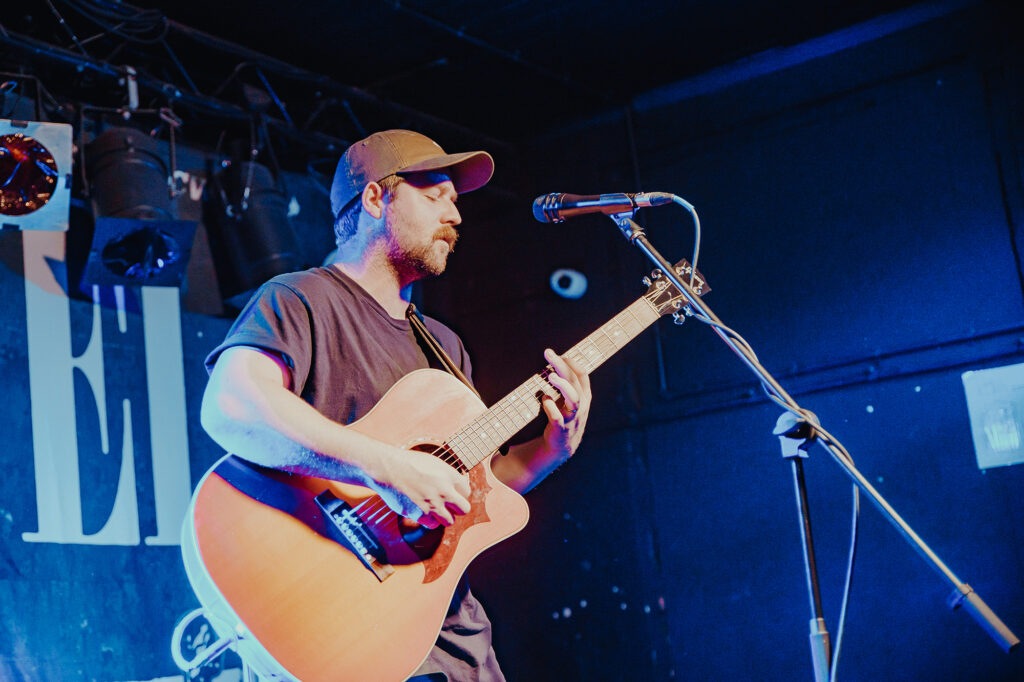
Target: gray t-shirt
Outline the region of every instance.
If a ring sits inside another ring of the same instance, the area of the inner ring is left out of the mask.
[[[292,372],[293,391],[330,419],[346,425],[363,417],[400,378],[415,370],[430,366],[407,319],[395,320],[362,287],[335,267],[322,267],[276,277],[261,287],[243,310],[220,345],[205,360],[210,371],[222,351],[232,346],[253,347],[280,357]],[[486,614],[462,580],[436,644],[418,673],[443,672],[452,680],[490,682],[504,680],[491,646],[491,626]],[[425,324],[466,376],[471,376],[471,363],[460,339],[450,328],[427,316]]]

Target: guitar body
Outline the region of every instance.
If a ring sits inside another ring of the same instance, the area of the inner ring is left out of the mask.
[[[369,488],[252,467],[229,454],[205,475],[195,492],[183,532],[182,549],[188,578],[219,636],[241,633],[237,650],[258,675],[266,679],[331,680],[401,680],[411,675],[427,656],[434,643],[462,573],[476,555],[524,527],[529,514],[525,499],[493,477],[488,458],[468,468],[472,489],[470,513],[456,517],[453,526],[426,532],[390,511]],[[487,409],[470,390],[446,372],[420,369],[399,381],[367,415],[349,427],[405,449],[435,449]],[[368,533],[379,544],[371,567],[358,552],[323,529],[333,527],[314,499],[325,492],[346,510],[338,514],[355,523],[355,533]]]

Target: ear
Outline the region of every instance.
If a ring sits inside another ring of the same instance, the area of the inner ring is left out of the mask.
[[[362,207],[364,211],[376,219],[380,219],[383,215],[384,199],[384,190],[382,186],[376,182],[369,182],[364,188],[361,197]]]

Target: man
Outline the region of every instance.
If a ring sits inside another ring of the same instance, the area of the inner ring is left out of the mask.
[[[331,194],[338,248],[332,264],[279,277],[263,286],[206,362],[211,373],[202,408],[202,425],[221,446],[255,463],[305,475],[359,484],[375,490],[394,511],[429,528],[453,524],[454,516],[470,511],[468,477],[429,453],[403,450],[345,427],[364,415],[398,379],[430,364],[406,316],[413,282],[442,273],[458,236],[461,219],[456,203],[459,193],[482,187],[493,174],[493,160],[485,151],[448,155],[431,139],[411,131],[389,129],[351,145],[339,162]],[[588,374],[548,349],[543,355],[554,371],[549,380],[561,397],[541,401],[548,421],[542,436],[493,456],[490,465],[499,480],[524,493],[572,455],[580,443],[591,401]],[[503,680],[490,643],[490,622],[468,589],[461,585],[434,649],[421,668],[422,673],[443,672],[455,680]],[[426,325],[466,376],[470,374],[470,361],[456,333],[428,317]]]

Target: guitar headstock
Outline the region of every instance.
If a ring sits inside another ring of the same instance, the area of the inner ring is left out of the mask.
[[[644,296],[660,315],[672,314],[676,317],[677,321],[681,321],[681,313],[688,305],[686,298],[675,285],[668,280],[660,269],[655,269],[650,276],[644,278],[643,282],[648,289]],[[699,270],[695,271],[686,259],[681,259],[673,268],[676,274],[693,289],[694,293],[701,297],[712,290]]]

